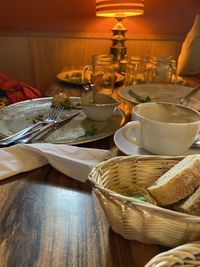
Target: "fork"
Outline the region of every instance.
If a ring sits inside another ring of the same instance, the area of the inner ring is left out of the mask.
[[[39,130],[25,134],[23,137],[17,140],[16,139],[16,143],[22,143],[24,144],[29,142],[33,139],[39,135],[43,134],[41,133],[46,133],[46,132],[54,127],[54,130],[57,129],[57,125],[62,124],[62,125],[70,121],[80,113],[81,112],[77,112],[73,114],[68,116],[68,117],[60,121],[59,118],[56,118],[54,121],[54,122],[48,124],[40,128]]]
[[[60,105],[59,105],[55,107],[46,118],[46,119],[42,121],[38,121],[38,122],[29,126],[14,134],[10,136],[4,138],[0,140],[0,144],[1,146],[5,146],[8,145],[21,138],[32,130],[34,131],[35,128],[37,128],[42,125],[47,125],[53,123],[55,120],[58,121],[61,115],[63,110],[64,110],[64,106]]]

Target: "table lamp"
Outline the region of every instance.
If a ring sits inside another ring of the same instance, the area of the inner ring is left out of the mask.
[[[96,16],[107,17],[114,17],[117,19],[117,23],[112,30],[113,34],[112,39],[111,37],[113,43],[111,47],[110,52],[114,57],[114,62],[118,62],[124,58],[126,54],[125,40],[126,40],[125,34],[127,30],[122,23],[123,18],[130,16],[140,15],[144,13],[144,0],[96,0]]]

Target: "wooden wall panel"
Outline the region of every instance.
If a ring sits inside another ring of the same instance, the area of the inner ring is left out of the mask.
[[[22,80],[39,88],[44,92],[55,79],[57,73],[67,66],[77,66],[89,64],[91,59],[92,54],[104,54],[108,53],[111,45],[110,35],[105,36],[76,34],[67,35],[63,34],[58,35],[50,34],[35,34],[31,35],[29,34],[21,36],[16,35],[10,36],[4,35],[0,36],[0,68],[14,79]],[[127,51],[128,55],[172,55],[176,59],[178,58],[183,40],[171,38],[159,38],[159,36],[143,37],[131,38],[126,41]]]
[[[0,36],[0,69],[9,75],[14,79],[19,80],[23,80],[28,83],[33,83],[32,60],[30,51],[30,45],[29,38],[25,37],[9,36]]]
[[[67,66],[76,66],[88,64],[90,63],[90,59],[92,54],[97,53],[107,53],[108,49],[108,43],[103,40],[84,39],[82,38],[78,39],[68,38],[44,38],[32,38],[31,41],[33,53],[33,64],[35,69],[36,77],[36,82],[38,86],[44,90],[55,77],[58,72]]]
[[[147,40],[131,40],[127,41],[127,54],[130,55],[169,55],[173,56],[173,58],[177,60],[179,54],[181,49],[182,43],[182,41],[176,40],[177,41],[171,40],[156,40],[150,39],[152,40],[145,39]]]
[[[75,33],[109,33],[116,23],[115,18],[104,18],[96,17],[95,12],[95,0],[42,0],[26,1],[28,0],[7,0],[5,1],[1,0],[0,31],[16,31],[61,32],[65,31]],[[190,28],[195,18],[195,14],[200,14],[200,0],[144,0],[144,15],[131,17],[124,19],[124,25],[128,30],[128,34],[144,34],[149,35],[153,34],[164,35],[185,35]]]

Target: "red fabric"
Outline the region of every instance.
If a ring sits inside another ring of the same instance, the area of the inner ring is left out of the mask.
[[[4,90],[10,102],[10,103],[14,103],[19,102],[25,100],[31,99],[38,98],[42,96],[40,90],[24,83],[25,82],[17,81],[13,80],[5,74],[1,72],[0,73],[0,88]]]

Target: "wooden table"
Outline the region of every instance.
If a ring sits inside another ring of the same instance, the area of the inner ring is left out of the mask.
[[[0,267],[15,267],[113,267],[143,267],[152,257],[167,249],[161,246],[144,244],[136,241],[126,240],[111,230],[107,222],[103,212],[92,191],[89,181],[84,184],[63,175],[48,165],[47,166],[25,173],[20,174],[4,180],[0,182]],[[113,156],[121,154],[115,146],[113,140],[113,136],[102,139],[82,146],[111,149]],[[80,95],[83,89],[68,87],[64,84],[55,82],[47,91],[47,95],[52,95],[57,90],[67,90],[72,95]],[[122,100],[121,99],[121,105],[127,116],[133,106]]]

